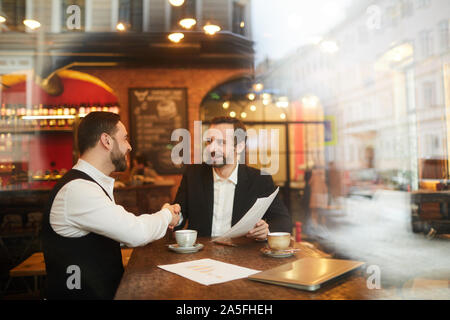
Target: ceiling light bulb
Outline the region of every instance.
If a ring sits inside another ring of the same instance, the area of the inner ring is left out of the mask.
[[[2,23],[6,21],[6,18],[5,17],[0,15],[0,23]]]
[[[256,106],[255,105],[251,105],[250,108],[250,109],[252,112],[256,111]]]
[[[219,26],[211,24],[208,24],[203,27],[203,28],[206,34],[213,35],[221,30],[221,28]]]
[[[233,111],[232,110],[229,114],[231,118],[232,116],[234,118],[236,115],[237,114]]]
[[[254,83],[254,89],[257,93],[258,92],[262,91],[264,86],[262,86],[264,85],[260,83],[256,83],[255,85]]]
[[[186,18],[181,20],[180,19],[179,23],[183,28],[188,29],[192,28],[196,23],[196,20],[192,18]]]
[[[125,31],[126,29],[126,27],[124,23],[120,22],[116,25],[116,30],[121,31]]]
[[[25,19],[23,22],[24,25],[33,30],[38,29],[41,25],[39,21],[31,19]]]
[[[169,0],[169,3],[174,6],[180,6],[184,4],[184,0]]]
[[[184,34],[182,33],[171,33],[168,37],[170,41],[177,43],[184,38]]]

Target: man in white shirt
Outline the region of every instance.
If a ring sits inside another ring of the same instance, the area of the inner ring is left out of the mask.
[[[48,208],[43,221],[42,239],[48,279],[48,298],[53,299],[112,299],[123,272],[120,243],[132,247],[144,245],[164,236],[168,227],[173,228],[179,221],[180,206],[165,204],[159,212],[137,216],[120,206],[115,204],[113,195],[114,181],[109,175],[114,171],[124,171],[127,167],[126,155],[131,151],[126,129],[116,114],[107,112],[92,112],[83,119],[78,128],[77,135],[80,158],[78,162],[60,181],[52,191]],[[79,282],[69,283],[70,270],[79,271]]]

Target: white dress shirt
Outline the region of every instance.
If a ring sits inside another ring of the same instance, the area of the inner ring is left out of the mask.
[[[82,179],[73,180],[65,185],[60,189],[55,198],[50,213],[50,224],[53,230],[58,234],[65,237],[81,237],[92,232],[108,237],[131,247],[141,246],[158,239],[162,238],[165,234],[172,217],[171,213],[167,208],[153,214],[144,214],[137,216],[125,210],[122,206],[115,204],[113,192],[114,186],[114,179],[104,174],[86,161],[80,159],[73,168],[86,173],[105,189],[111,199],[107,197],[103,190],[94,182]]]
[[[213,218],[212,223],[212,231],[211,236],[213,237],[220,236],[231,228],[233,208],[234,196],[238,175],[238,164],[227,179],[222,178],[217,174],[213,167],[214,191]]]

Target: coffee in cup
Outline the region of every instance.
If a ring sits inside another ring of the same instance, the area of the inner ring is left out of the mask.
[[[197,231],[195,230],[177,230],[179,231],[175,231],[175,235],[176,241],[179,247],[192,247],[196,243],[197,235]]]
[[[269,233],[267,237],[269,247],[274,251],[280,251],[288,249],[290,245],[291,238],[291,234],[286,232],[272,232],[274,233]]]

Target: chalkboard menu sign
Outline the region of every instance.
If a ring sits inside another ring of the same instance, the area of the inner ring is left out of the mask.
[[[132,158],[138,154],[143,155],[148,163],[150,163],[158,174],[174,174],[181,173],[182,169],[180,165],[175,165],[171,159],[171,150],[178,142],[172,142],[171,137],[173,130],[180,128],[187,128],[187,90],[184,88],[129,88],[129,95],[130,125],[130,132],[132,147]]]

